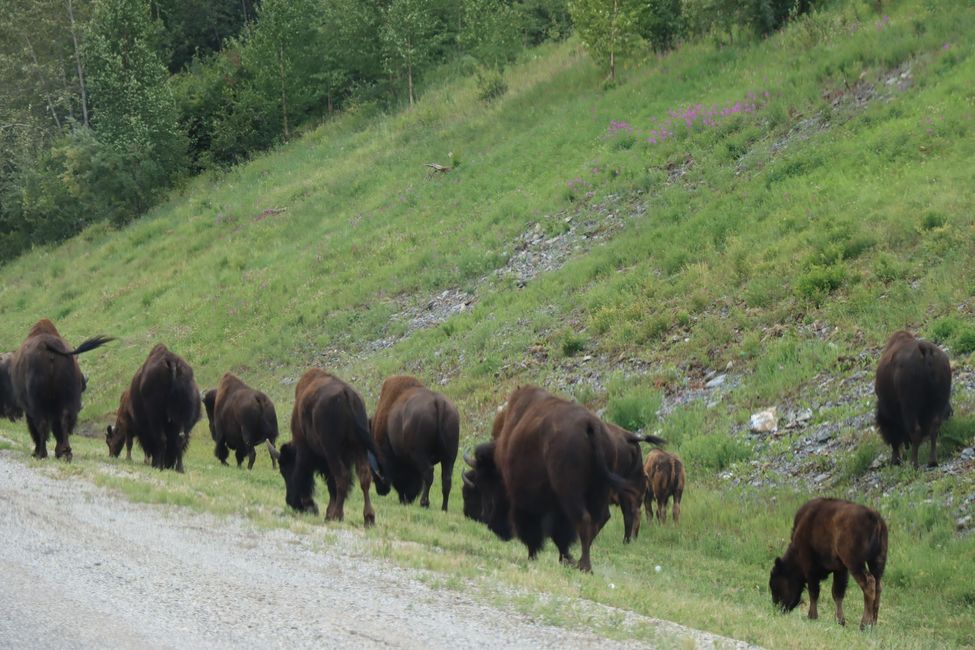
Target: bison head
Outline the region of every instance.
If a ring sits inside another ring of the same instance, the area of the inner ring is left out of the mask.
[[[297,451],[293,443],[289,442],[282,445],[277,452],[277,460],[278,468],[285,481],[286,489],[286,502],[288,506],[301,512],[309,512],[317,515],[319,511],[313,498],[314,484],[314,471],[310,468],[301,468],[298,462]]]
[[[8,354],[0,355],[0,418],[5,417],[12,421],[24,416],[15,395],[10,369],[12,355]]]
[[[109,452],[112,457],[119,457],[120,453],[128,438],[132,435],[131,422],[126,412],[120,409],[117,414],[115,425],[107,425],[106,442]]]
[[[470,468],[462,474],[463,482],[462,495],[464,503],[464,513],[467,517],[483,523],[499,537],[504,540],[512,539],[513,533],[510,522],[508,501],[502,480],[494,461],[494,450],[497,443],[493,441],[479,445],[475,450],[472,458],[465,453],[464,459]]]
[[[772,596],[773,604],[783,612],[790,612],[798,606],[804,587],[804,581],[799,571],[791,568],[780,558],[776,558],[770,575],[769,588]]]

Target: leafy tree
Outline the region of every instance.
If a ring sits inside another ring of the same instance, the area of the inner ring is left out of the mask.
[[[174,73],[186,68],[195,57],[204,57],[219,50],[225,40],[238,36],[248,21],[256,18],[255,0],[152,0],[152,13],[162,25],[161,46],[168,69]]]
[[[444,29],[437,11],[437,4],[432,0],[391,0],[384,10],[381,35],[386,51],[387,64],[391,72],[405,74],[407,81],[409,101],[411,107],[415,102],[415,77],[417,70],[421,68],[434,57],[444,38]]]
[[[637,33],[639,5],[636,0],[571,0],[569,7],[575,29],[593,57],[608,65],[608,81],[615,81],[617,58],[631,52],[640,41]]]
[[[682,10],[683,0],[650,0],[645,3],[640,14],[638,28],[641,35],[657,53],[671,50],[684,33],[684,18]]]
[[[508,62],[514,58],[521,49],[522,45],[520,17],[512,6],[500,0],[463,0],[463,27],[460,34],[460,42],[463,49],[474,57],[483,65],[500,70]]]
[[[566,38],[571,31],[572,22],[568,6],[567,0],[518,0],[512,5],[519,18],[527,45],[533,46],[538,45],[547,40],[560,40]]]

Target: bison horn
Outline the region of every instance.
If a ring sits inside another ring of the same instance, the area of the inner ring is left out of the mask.
[[[462,478],[464,485],[470,488],[474,488],[476,487],[473,481],[469,478],[467,473],[465,472],[466,473],[462,473]]]
[[[476,463],[474,459],[470,455],[466,450],[463,457],[466,464],[472,468],[476,468]]]

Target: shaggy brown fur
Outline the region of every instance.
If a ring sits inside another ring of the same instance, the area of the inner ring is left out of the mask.
[[[344,504],[351,487],[350,466],[355,466],[364,498],[364,519],[366,527],[375,524],[375,515],[369,495],[370,469],[380,492],[388,489],[370,432],[364,404],[360,395],[342,380],[320,369],[309,369],[296,385],[295,400],[291,422],[292,440],[281,447],[278,457],[279,469],[286,483],[286,503],[296,510],[318,513],[318,508],[313,499],[315,473],[321,474],[326,480],[330,498],[325,519],[343,520]]]
[[[886,523],[876,511],[844,500],[816,498],[806,503],[796,513],[789,546],[782,558],[776,558],[770,577],[769,586],[774,604],[784,611],[792,611],[799,603],[803,589],[808,585],[810,596],[809,619],[818,619],[817,605],[820,593],[820,582],[832,572],[833,576],[832,594],[836,605],[836,619],[842,625],[846,625],[842,604],[850,574],[854,578],[864,594],[864,611],[860,628],[877,623],[881,591],[881,579],[885,569],[888,547],[888,533]]]
[[[613,442],[614,451],[610,459],[610,468],[626,482],[629,489],[623,492],[615,490],[611,491],[611,502],[619,506],[624,520],[624,544],[638,537],[640,525],[640,510],[642,497],[646,491],[646,477],[644,471],[640,442],[647,442],[655,444],[664,444],[663,440],[655,436],[639,436],[612,423],[605,422],[606,429]]]
[[[126,459],[131,462],[131,451],[135,437],[134,417],[130,397],[130,389],[127,388],[121,395],[118,409],[116,413],[116,425],[109,425],[107,428],[106,441],[110,455],[114,457],[118,457],[124,444],[126,451]],[[149,465],[150,459],[146,451],[144,463]]]
[[[387,477],[398,494],[401,503],[411,503],[422,490],[420,502],[422,507],[429,507],[429,493],[433,480],[433,464],[441,463],[442,510],[447,512],[453,466],[457,453],[459,437],[459,416],[453,404],[442,395],[425,388],[417,378],[408,376],[394,376],[385,380],[371,425],[373,438],[379,451]]]
[[[577,566],[580,570],[591,571],[590,551],[593,540],[609,518],[610,490],[629,491],[629,485],[610,469],[607,460],[614,452],[614,445],[602,421],[582,406],[557,397],[535,387],[522,387],[514,391],[498,417],[502,418],[497,439],[477,446],[473,459],[467,459],[473,468],[464,474],[465,515],[484,522],[502,539],[510,539],[513,531],[528,548],[530,559],[535,557],[549,536],[558,547],[561,561],[571,562],[570,545],[579,537],[583,552]]]
[[[183,471],[182,459],[189,442],[190,433],[200,417],[200,394],[194,379],[192,368],[180,357],[167,349],[165,345],[157,344],[132,379],[129,389],[130,409],[120,409],[116,419],[116,429],[134,430],[134,434],[155,468],[162,469],[174,468],[179,472]],[[126,418],[132,419],[127,424]]]
[[[900,464],[900,446],[911,444],[913,465],[917,468],[920,443],[926,439],[930,440],[928,466],[937,466],[936,441],[942,423],[950,417],[951,370],[947,355],[934,344],[916,339],[910,332],[898,331],[890,337],[878,365],[875,383],[875,392],[877,396],[876,423],[882,437],[892,448],[892,464]]]
[[[675,524],[679,524],[681,509],[681,500],[685,485],[685,472],[683,463],[676,455],[657,449],[650,451],[646,459],[643,469],[647,478],[647,489],[645,493],[645,504],[648,523],[652,522],[653,512],[653,503],[656,502],[658,523],[663,524],[666,520],[666,512],[668,500],[672,499],[672,519]]]
[[[232,373],[225,373],[217,388],[206,392],[203,399],[212,439],[215,443],[215,456],[226,466],[230,450],[234,450],[238,468],[242,465],[244,458],[248,458],[248,469],[252,469],[256,458],[255,447],[263,442],[267,444],[273,467],[276,468],[274,444],[278,436],[278,422],[273,402],[262,392],[251,388]]]
[[[17,416],[22,411],[26,416],[28,428],[35,446],[34,458],[47,458],[47,440],[52,430],[56,441],[55,456],[70,461],[72,456],[69,438],[74,429],[81,406],[81,397],[87,383],[80,369],[76,356],[98,347],[113,339],[101,336],[86,340],[74,350],[70,349],[51,321],[43,318],[33,326],[26,339],[9,360],[9,383],[13,390],[13,403],[0,408],[5,414]]]

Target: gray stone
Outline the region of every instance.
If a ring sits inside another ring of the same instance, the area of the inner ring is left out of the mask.
[[[705,385],[705,387],[710,389],[718,387],[724,384],[727,377],[727,374],[720,374],[709,380]]]

